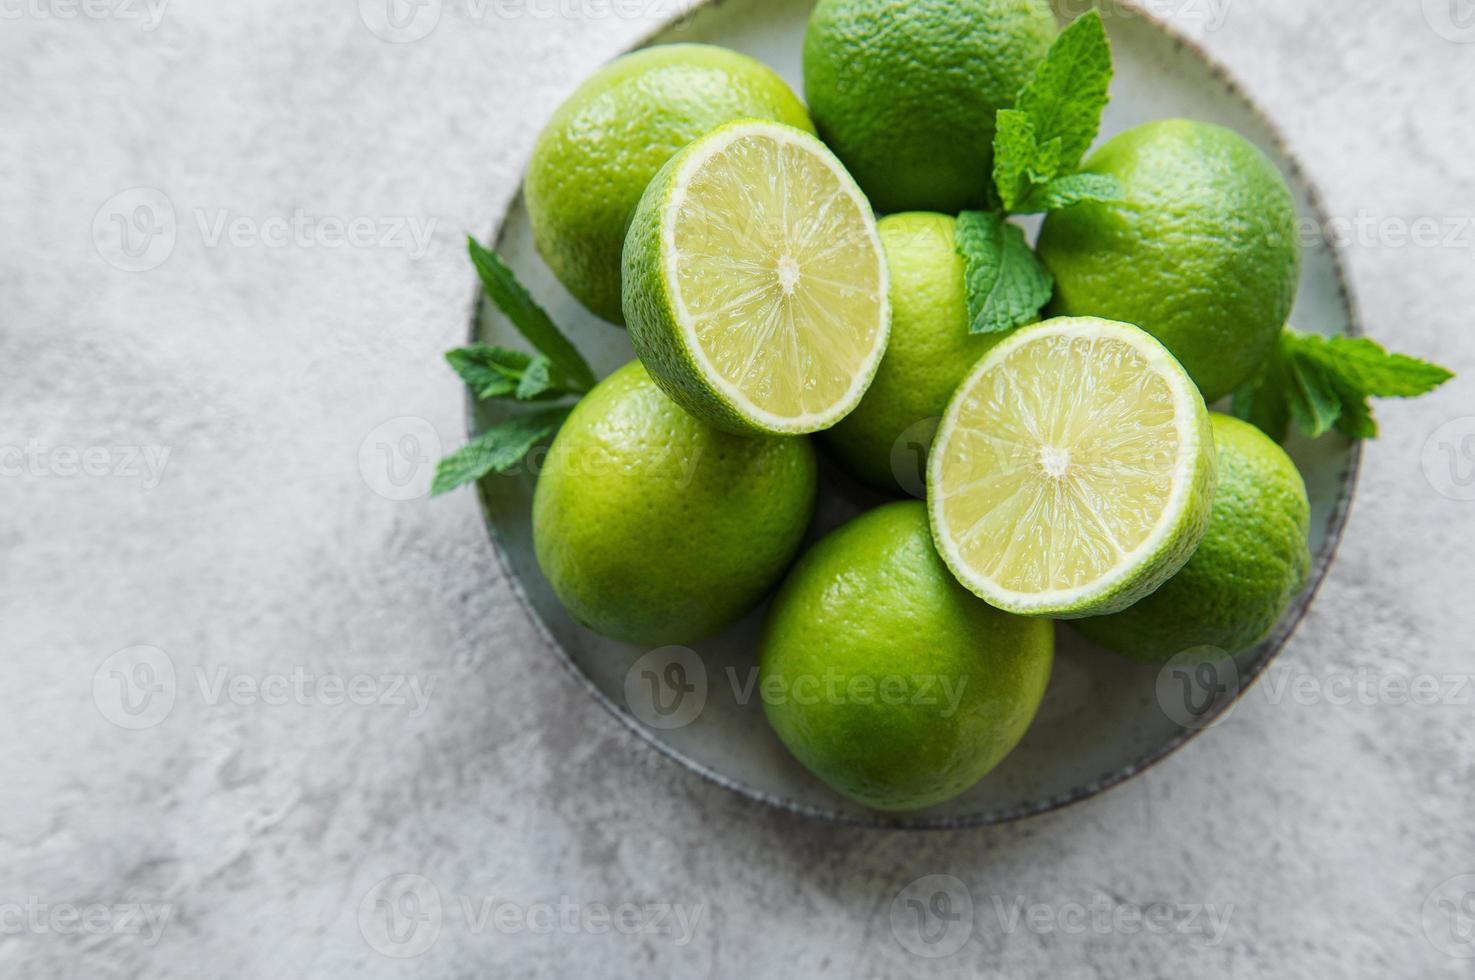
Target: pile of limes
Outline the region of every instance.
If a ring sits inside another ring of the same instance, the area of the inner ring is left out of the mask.
[[[536,488],[533,522],[537,559],[574,618],[606,636],[645,646],[692,642],[729,626],[777,590],[759,649],[760,690],[771,725],[796,757],[836,790],[880,810],[933,806],[969,789],[1013,749],[1032,721],[1050,678],[1057,618],[1126,656],[1160,662],[1191,646],[1244,650],[1270,631],[1307,580],[1308,501],[1302,480],[1279,446],[1256,429],[1205,407],[1246,380],[1275,342],[1293,301],[1298,273],[1292,198],[1275,166],[1238,134],[1186,120],[1149,124],[1108,141],[1083,168],[1118,180],[1120,200],[1082,202],[1047,217],[1038,250],[1055,281],[1052,318],[1005,333],[972,334],[964,263],[955,244],[958,211],[989,206],[995,117],[1034,75],[1058,31],[1046,0],[819,0],[804,43],[808,111],[770,68],[735,52],[695,43],[651,48],[620,59],[591,78],[558,110],[537,142],[525,188],[536,244],[560,281],[596,315],[627,326],[638,358],[587,393],[557,434]],[[926,454],[925,499],[883,504],[801,551],[819,488],[812,434],[853,476],[894,497],[921,489],[915,457]]]

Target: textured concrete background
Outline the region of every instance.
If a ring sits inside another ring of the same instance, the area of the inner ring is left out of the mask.
[[[469,492],[432,504],[413,496],[429,473],[387,469],[376,447],[410,435],[429,453],[462,439],[462,395],[438,355],[463,337],[471,286],[460,235],[490,229],[542,119],[579,78],[671,11],[671,3],[445,3],[433,34],[394,44],[377,2],[0,0],[0,644],[9,669],[0,702],[12,749],[0,757],[0,975],[8,977],[1113,977],[1440,977],[1475,973],[1475,876],[1475,749],[1471,582],[1475,550],[1475,10],[1467,0],[1156,0],[1148,6],[1200,39],[1283,128],[1347,231],[1351,271],[1370,331],[1395,347],[1432,355],[1468,376],[1418,403],[1384,405],[1339,562],[1276,672],[1209,735],[1129,785],[1068,811],[1002,829],[925,835],[836,829],[753,806],[675,767],[621,729],[556,665],[503,585]]]

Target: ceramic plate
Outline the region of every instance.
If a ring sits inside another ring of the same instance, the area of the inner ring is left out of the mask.
[[[532,455],[522,472],[483,481],[481,492],[486,521],[509,577],[556,655],[616,717],[672,759],[740,794],[789,810],[836,821],[917,828],[955,827],[1008,821],[1082,800],[1131,777],[1163,758],[1222,715],[1281,649],[1309,604],[1332,559],[1354,487],[1358,458],[1356,447],[1330,436],[1314,443],[1293,441],[1287,447],[1306,479],[1312,505],[1311,549],[1316,559],[1310,585],[1266,643],[1219,670],[1138,667],[1093,647],[1066,626],[1057,626],[1058,652],[1053,678],[1039,715],[1016,751],[971,791],[941,806],[900,817],[874,813],[835,794],[793,760],[768,727],[754,689],[756,640],[764,609],[695,649],[665,648],[654,651],[609,641],[577,625],[561,607],[536,565],[531,540],[530,505],[540,453]],[[1143,122],[1179,115],[1229,126],[1260,145],[1287,172],[1306,227],[1326,227],[1313,186],[1291,159],[1275,130],[1223,71],[1185,40],[1130,7],[1103,9],[1115,52],[1116,74],[1102,139]],[[690,10],[650,39],[650,43],[689,41],[721,44],[760,58],[801,91],[801,48],[810,3],[781,0],[727,0]],[[626,333],[587,314],[555,280],[533,249],[526,211],[517,197],[493,237],[501,253],[603,376],[634,356]],[[1303,276],[1294,321],[1302,329],[1334,333],[1358,333],[1356,312],[1335,251],[1317,235],[1306,236]],[[822,462],[823,490],[813,538],[881,501]],[[509,323],[484,302],[474,313],[473,339],[523,347]],[[495,408],[472,404],[472,435],[496,419]]]

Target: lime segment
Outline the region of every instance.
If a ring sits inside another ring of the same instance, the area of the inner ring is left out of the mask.
[[[1188,560],[1204,534],[1216,477],[1216,461],[1204,402],[1185,372],[1161,344],[1136,327],[1093,318],[1062,318],[1021,330],[987,355],[961,385],[942,423],[928,468],[932,519],[940,552],[963,584],[998,608],[1020,613],[1072,618],[1122,609],[1162,584]]]

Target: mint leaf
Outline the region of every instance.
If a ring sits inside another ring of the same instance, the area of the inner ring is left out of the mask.
[[[1316,438],[1333,428],[1352,439],[1375,438],[1379,431],[1368,400],[1373,397],[1412,397],[1429,392],[1454,376],[1448,370],[1417,358],[1390,353],[1371,339],[1307,334],[1288,328],[1283,331],[1276,348],[1254,378],[1234,395],[1233,414],[1258,426],[1275,440],[1283,442],[1291,421],[1307,435]]]
[[[501,397],[514,397],[520,400],[542,399],[546,400],[580,393],[576,387],[554,368],[546,356],[536,356],[498,346],[475,343],[447,352],[445,357],[478,398],[483,400]]]
[[[999,110],[996,116],[996,129],[993,148],[993,176],[1000,200],[1005,210],[1013,211],[1016,205],[1028,192],[1031,184],[1028,174],[1035,163],[1039,150],[1032,123],[1026,113],[1015,110]]]
[[[1341,412],[1336,424],[1337,430],[1350,439],[1367,439],[1376,438],[1379,431],[1367,396],[1333,379],[1333,384],[1337,392],[1341,405]]]
[[[516,416],[488,429],[465,446],[439,461],[431,487],[431,496],[437,496],[493,472],[506,472],[522,460],[534,445],[557,430],[571,409],[563,408]]]
[[[1037,143],[1044,145],[1056,139],[1061,141],[1060,153],[1052,176],[1075,169],[1098,134],[1101,115],[1109,100],[1108,91],[1113,72],[1111,49],[1099,11],[1092,10],[1077,19],[1061,32],[1037,70],[1034,79],[1022,89],[1015,107],[1029,116]]]
[[[1033,124],[1027,114],[1014,110],[1000,110],[996,117],[993,177],[1004,210],[1012,212],[1018,211],[1020,203],[1032,194],[1036,188],[1050,181],[1059,170],[1060,140],[1054,139],[1042,145],[1037,141]]]
[[[1111,50],[1099,12],[1094,10],[1077,19],[1060,34],[1032,79],[1020,92],[1015,108],[997,112],[992,179],[1004,209],[1014,214],[1054,210],[1087,200],[1116,200],[1122,192],[1115,180],[1103,175],[1073,173],[1098,133],[1112,75]]]
[[[468,236],[468,252],[479,274],[486,293],[526,339],[552,363],[569,380],[573,393],[587,392],[595,383],[593,372],[582,356],[553,323],[546,312],[531,297],[510,269],[496,253],[485,248]]]
[[[463,348],[453,349],[445,354],[446,360],[480,400],[515,394],[524,370],[532,359],[530,355],[506,348],[477,343]]]
[[[1351,388],[1367,396],[1382,397],[1413,397],[1427,393],[1452,378],[1452,373],[1437,365],[1401,354],[1391,354],[1370,338],[1326,337],[1286,330],[1285,341],[1295,354],[1321,365]]]
[[[1034,161],[1029,165],[1027,173],[1033,187],[1051,180],[1060,171],[1061,141],[1056,138],[1037,146]]]
[[[1083,202],[1108,202],[1120,200],[1124,190],[1117,179],[1109,175],[1089,173],[1077,173],[1056,178],[1035,187],[1017,207],[1012,209],[1017,213],[1033,213],[1059,210]]]
[[[1329,431],[1342,415],[1341,398],[1329,377],[1319,364],[1292,356],[1287,361],[1291,383],[1288,393],[1288,401],[1291,417],[1299,429],[1312,438],[1317,438]]]
[[[1290,422],[1290,411],[1287,394],[1291,386],[1287,365],[1279,345],[1267,357],[1256,376],[1234,393],[1231,412],[1234,416],[1254,425],[1278,443],[1283,442],[1288,434]]]
[[[1025,241],[1022,230],[994,212],[968,211],[959,215],[955,235],[957,252],[964,258],[967,299],[971,334],[1005,332],[1034,321],[1052,293],[1053,280]]]
[[[551,363],[547,356],[540,356],[532,360],[523,373],[514,396],[519,400],[531,400],[550,393],[559,393],[559,389],[555,386],[551,374]]]

